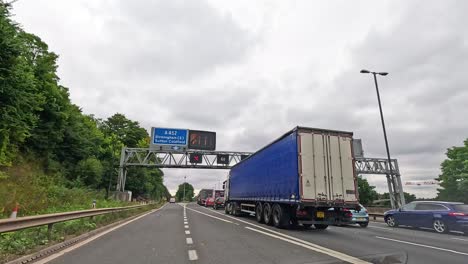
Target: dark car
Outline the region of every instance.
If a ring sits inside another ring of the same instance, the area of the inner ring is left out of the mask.
[[[416,201],[408,204],[397,210],[391,210],[384,213],[384,219],[388,226],[393,227],[397,227],[398,225],[402,225],[416,227],[432,228],[439,233],[446,233],[450,231],[461,231],[467,234],[468,230],[468,205],[462,203],[433,201]]]
[[[225,202],[224,197],[217,197],[214,202],[213,207],[216,211],[219,208],[224,208]]]

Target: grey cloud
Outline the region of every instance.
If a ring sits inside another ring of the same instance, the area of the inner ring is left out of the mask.
[[[244,59],[253,42],[253,38],[248,31],[239,27],[229,15],[221,13],[203,1],[177,1],[120,1],[110,7],[120,16],[113,16],[105,20],[102,32],[102,40],[95,55],[105,61],[115,61],[114,69],[135,76],[153,76],[166,78],[183,79],[200,78],[201,75],[207,74],[220,66],[238,63]]]
[[[89,4],[89,19],[96,22],[94,27],[63,39],[62,33],[69,29],[52,30],[51,44],[60,47],[60,69],[65,85],[69,86],[73,100],[87,112],[104,118],[119,111],[148,128],[157,125],[213,130],[218,134],[218,150],[255,151],[297,125],[353,131],[358,139],[362,137],[366,156],[385,157],[385,151],[374,85],[371,76],[359,74],[361,68],[391,72],[387,77],[378,77],[392,156],[398,158],[404,181],[432,179],[439,174],[439,167],[447,148],[460,144],[467,138],[468,84],[468,32],[466,14],[468,3],[457,1],[419,1],[394,3],[407,10],[395,21],[384,28],[374,27],[361,42],[351,47],[343,47],[349,58],[331,82],[325,82],[317,75],[318,67],[313,60],[311,69],[286,69],[284,73],[267,74],[274,63],[295,63],[280,59],[289,46],[279,45],[265,59],[260,52],[262,48],[272,46],[267,35],[261,40],[248,29],[240,27],[234,19],[202,1],[109,1],[106,5],[101,3]],[[208,171],[190,170],[189,174],[196,189],[208,187],[225,176],[226,171]],[[168,187],[173,190],[183,181],[184,170],[165,170]],[[406,187],[418,195],[435,196],[434,187]],[[382,191],[386,189],[385,178],[380,176],[365,176]],[[265,30],[281,34],[283,30],[299,30],[282,25],[277,31],[265,21]],[[303,51],[305,57],[320,50],[309,48]],[[337,34],[336,41],[349,43]],[[255,58],[269,60],[252,63]],[[308,77],[302,76],[303,72],[312,72]]]

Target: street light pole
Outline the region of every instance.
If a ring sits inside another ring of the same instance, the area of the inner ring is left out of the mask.
[[[183,196],[183,201],[185,201],[185,194],[186,180],[186,174],[184,177],[184,181],[183,185],[184,189]]]
[[[360,73],[372,73],[373,75],[376,91],[378,102],[381,120],[383,131],[384,137],[387,156],[388,163],[390,175],[387,175],[387,179],[388,183],[393,183],[389,185],[389,192],[392,208],[400,207],[405,204],[403,192],[401,184],[401,179],[399,179],[399,175],[394,175],[393,170],[389,148],[386,130],[383,113],[378,85],[377,78],[377,74],[383,76],[389,75],[387,72],[371,72],[367,70],[361,70]],[[397,193],[396,184],[399,184],[398,192],[400,195],[399,204],[395,205],[394,193]],[[398,183],[395,183],[394,176],[398,177]],[[394,186],[392,191],[392,189],[390,185]]]

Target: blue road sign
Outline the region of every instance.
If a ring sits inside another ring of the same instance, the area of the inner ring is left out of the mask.
[[[186,129],[159,128],[158,128],[153,128],[152,139],[151,143],[155,145],[176,146],[183,147],[187,146],[188,136],[188,130]]]

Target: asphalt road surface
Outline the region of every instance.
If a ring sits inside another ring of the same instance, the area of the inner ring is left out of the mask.
[[[191,203],[187,205],[181,204],[168,204],[161,209],[124,225],[72,250],[48,258],[49,263],[80,263],[211,263],[215,264],[240,263],[368,263],[468,263],[468,236],[456,234],[437,234],[431,231],[407,228],[389,228],[383,223],[371,223],[368,228],[361,228],[357,226],[339,227],[332,226],[325,230],[305,229],[283,230],[257,223],[253,217],[234,217],[225,215],[223,210],[216,211]]]

